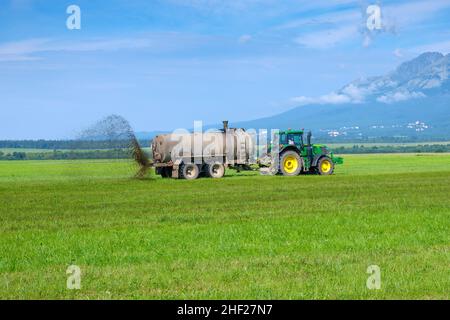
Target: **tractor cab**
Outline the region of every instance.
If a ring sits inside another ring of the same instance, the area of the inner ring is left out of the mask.
[[[303,138],[303,131],[287,130],[289,131],[284,131],[279,133],[279,143],[280,149],[289,146],[294,146],[298,148],[303,148],[304,143]]]

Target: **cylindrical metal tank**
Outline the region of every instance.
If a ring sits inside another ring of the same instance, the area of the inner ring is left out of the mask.
[[[174,162],[178,159],[184,159],[184,161],[194,160],[207,162],[208,160],[221,161],[227,164],[247,164],[254,163],[256,146],[255,141],[255,137],[248,133],[243,129],[227,129],[221,131],[198,133],[175,133],[156,136],[153,141],[152,146],[153,158],[156,163],[163,163]]]

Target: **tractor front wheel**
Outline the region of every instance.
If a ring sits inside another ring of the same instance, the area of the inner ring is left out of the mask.
[[[286,151],[281,155],[280,160],[280,169],[282,174],[286,176],[294,176],[299,175],[302,169],[302,162],[301,158],[297,152],[293,151]]]
[[[319,160],[317,168],[317,172],[321,175],[330,175],[333,173],[334,169],[334,164],[332,160],[328,157],[324,156],[326,157],[323,157]]]

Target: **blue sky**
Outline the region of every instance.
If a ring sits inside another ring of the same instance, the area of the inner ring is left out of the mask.
[[[0,0],[0,139],[49,138],[70,138],[99,118],[114,113],[125,116],[137,131],[169,130],[182,127],[192,127],[193,120],[202,120],[205,124],[218,123],[224,118],[233,121],[249,120],[282,112],[296,106],[299,97],[318,97],[335,91],[356,78],[387,73],[400,63],[426,51],[450,52],[450,0],[419,1],[287,0],[155,0],[151,1],[137,0]],[[365,26],[367,5],[379,4],[382,14],[382,30],[370,33]],[[81,8],[81,30],[66,29],[67,7],[73,3]]]

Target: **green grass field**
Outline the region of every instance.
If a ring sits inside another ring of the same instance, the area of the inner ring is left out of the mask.
[[[237,174],[230,172],[222,180],[200,179],[195,181],[167,180],[153,177],[143,180],[131,179],[133,167],[125,161],[0,161],[0,299],[124,299],[204,299],[387,299],[450,299],[450,155],[401,155],[345,156],[345,165],[339,166],[333,176],[266,177],[253,173]],[[68,290],[66,270],[72,263],[82,268],[81,290]],[[381,269],[381,290],[369,290],[366,286],[368,265],[378,265]]]
[[[425,142],[407,142],[399,143],[401,142],[396,143],[390,142],[392,143],[379,143],[375,142],[369,143],[365,142],[359,143],[327,143],[325,144],[331,148],[343,147],[350,148],[356,145],[357,146],[362,146],[370,148],[371,147],[384,147],[388,146],[397,147],[416,146],[425,145],[445,145],[450,144],[450,141],[441,141],[429,142],[423,141]]]

